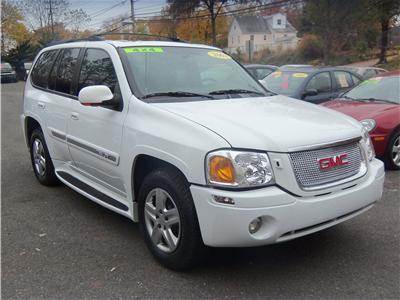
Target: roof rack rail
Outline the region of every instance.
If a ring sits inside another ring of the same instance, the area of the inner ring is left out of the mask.
[[[187,42],[183,40],[182,40],[177,37],[173,37],[160,35],[153,34],[137,33],[133,33],[115,32],[107,32],[103,33],[97,34],[90,36],[93,37],[101,37],[109,35],[124,35],[148,37],[154,37],[156,38],[169,40],[175,42]]]
[[[83,41],[105,41],[103,40],[105,39],[100,36],[95,35],[84,38],[73,39],[63,40],[55,40],[51,41],[44,46],[47,47],[61,44],[68,43]]]

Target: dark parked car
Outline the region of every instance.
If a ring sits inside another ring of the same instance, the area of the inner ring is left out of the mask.
[[[1,62],[0,68],[1,74],[1,82],[6,82],[4,81],[11,82],[18,82],[17,75],[14,69],[10,64],[5,62]]]
[[[278,69],[278,67],[273,65],[253,64],[248,64],[250,65],[245,65],[245,68],[258,80],[260,80],[264,78],[273,72]]]
[[[269,90],[276,93],[318,104],[337,97],[341,94],[349,90],[356,85],[362,80],[361,76],[345,68],[329,67],[320,68],[316,67],[298,67],[286,66],[272,73],[262,80],[260,82]]]
[[[360,121],[369,132],[377,155],[385,161],[388,168],[398,170],[400,170],[400,71],[394,71],[385,73],[376,77],[371,78],[363,82],[353,89],[341,96],[341,98],[324,103],[323,105],[348,115]]]

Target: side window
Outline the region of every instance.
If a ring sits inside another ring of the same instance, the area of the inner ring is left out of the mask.
[[[74,77],[76,70],[79,53],[80,49],[78,48],[65,48],[62,53],[60,62],[58,67],[55,85],[55,90],[67,94],[73,94],[72,88],[72,84],[74,79]]]
[[[317,74],[311,79],[307,85],[306,90],[309,89],[316,89],[319,93],[326,92],[330,92],[331,90],[331,80],[330,73],[328,72],[323,72]]]
[[[38,87],[47,88],[48,78],[50,71],[57,54],[58,50],[51,50],[53,51],[49,51],[45,52],[40,56],[31,72],[32,83]]]
[[[110,56],[104,50],[96,49],[87,49],[82,62],[82,65],[79,77],[78,89],[77,93],[83,88],[87,86],[96,85],[105,85],[109,87],[114,94],[117,84],[118,84],[116,75]]]
[[[353,84],[351,77],[351,74],[347,72],[339,71],[334,71],[334,75],[337,85],[338,89],[346,89],[354,85]]]

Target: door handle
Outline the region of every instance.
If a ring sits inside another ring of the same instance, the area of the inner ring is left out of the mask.
[[[79,120],[79,114],[75,112],[74,112],[72,113],[71,114],[71,119],[74,120]]]
[[[44,104],[46,103],[40,102],[37,103],[38,108],[43,109],[45,109],[46,105]]]

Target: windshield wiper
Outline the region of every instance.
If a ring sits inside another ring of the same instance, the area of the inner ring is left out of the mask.
[[[351,100],[362,101],[360,102],[364,101],[379,102],[383,102],[393,104],[400,104],[393,101],[381,99],[376,99],[378,98],[369,97],[371,98],[356,98]]]
[[[238,89],[228,89],[224,90],[219,90],[210,92],[209,95],[216,95],[233,94],[256,94],[265,96],[265,94],[264,93],[252,90]]]
[[[165,96],[170,97],[199,97],[211,99],[213,99],[215,98],[209,95],[196,93],[180,91],[175,91],[173,92],[162,92],[152,93],[142,96],[141,99],[145,99],[153,97]]]

